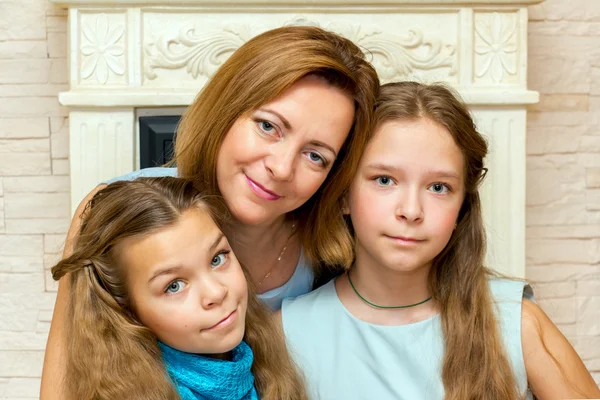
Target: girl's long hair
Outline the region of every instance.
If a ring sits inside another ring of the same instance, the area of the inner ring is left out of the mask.
[[[305,76],[316,75],[345,92],[354,100],[355,112],[353,125],[325,181],[313,196],[303,205],[294,211],[294,218],[297,222],[297,231],[307,257],[315,267],[318,276],[320,265],[350,265],[353,258],[352,239],[347,230],[341,209],[341,199],[350,185],[358,166],[359,161],[370,136],[374,104],[379,88],[379,80],[375,69],[366,59],[361,49],[351,41],[336,34],[316,27],[306,26],[287,26],[268,31],[251,39],[232,54],[213,76],[184,114],[178,127],[175,145],[176,162],[180,176],[198,180],[213,194],[219,194],[216,172],[217,156],[225,136],[238,118],[245,116],[279,96]]]
[[[97,193],[84,211],[82,225],[72,254],[52,268],[53,279],[57,280],[68,273],[71,285],[66,323],[67,362],[66,373],[66,398],[79,400],[116,399],[162,400],[180,399],[164,367],[156,336],[138,321],[131,307],[131,300],[127,292],[125,266],[119,262],[120,245],[126,238],[147,235],[175,224],[186,210],[197,207],[209,213],[220,226],[228,210],[218,197],[204,194],[190,181],[178,178],[162,177],[115,182]],[[252,368],[257,389],[262,399],[306,399],[303,384],[287,352],[282,335],[250,286],[246,319],[246,330],[244,338],[253,350],[255,358]]]
[[[503,345],[488,283],[489,276],[495,274],[484,266],[486,239],[482,218],[479,187],[485,175],[484,160],[488,150],[486,141],[476,128],[468,109],[449,89],[442,85],[425,85],[414,82],[383,84],[376,107],[375,122],[378,126],[387,121],[426,118],[443,126],[452,136],[463,156],[465,165],[465,198],[460,211],[456,228],[444,250],[434,259],[429,279],[433,297],[440,303],[445,352],[442,369],[442,378],[446,400],[513,400],[523,397],[519,390]]]

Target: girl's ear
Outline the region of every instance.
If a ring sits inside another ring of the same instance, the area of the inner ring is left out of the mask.
[[[346,193],[342,198],[341,200],[342,208],[343,215],[349,215],[350,213],[350,211],[348,203],[348,193]]]

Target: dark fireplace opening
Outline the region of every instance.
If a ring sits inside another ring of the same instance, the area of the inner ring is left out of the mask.
[[[180,115],[172,116],[159,116],[139,117],[140,131],[140,168],[157,167],[162,166],[173,158],[174,152],[174,144],[176,128],[181,117]]]

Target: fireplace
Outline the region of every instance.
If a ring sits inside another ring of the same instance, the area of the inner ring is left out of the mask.
[[[165,114],[164,108],[188,106],[210,76],[235,49],[256,34],[281,25],[302,24],[317,25],[348,37],[367,50],[383,81],[413,79],[427,82],[444,81],[456,88],[471,108],[478,125],[490,141],[489,172],[483,192],[484,214],[489,236],[488,262],[500,271],[517,276],[525,276],[525,153],[526,105],[538,101],[538,93],[527,90],[527,6],[542,0],[379,0],[230,0],[221,2],[213,0],[72,0],[52,0],[69,8],[69,44],[70,90],[60,94],[60,102],[70,108],[71,207],[73,211],[84,195],[100,181],[132,171],[147,163],[161,163],[169,147],[161,126],[148,122],[145,129],[137,123],[141,109],[146,117]],[[143,149],[163,152],[163,156],[140,156]],[[154,139],[139,134],[147,128],[153,132]]]

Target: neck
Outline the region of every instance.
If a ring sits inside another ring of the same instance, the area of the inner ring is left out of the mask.
[[[430,264],[409,271],[393,270],[375,263],[366,262],[357,254],[356,262],[352,270],[352,281],[356,289],[360,295],[372,303],[382,306],[399,306],[415,304],[427,299],[431,296],[428,279],[431,266]]]
[[[293,272],[293,268],[285,268],[297,264],[298,235],[290,236],[292,232],[292,223],[283,216],[273,221],[259,225],[247,225],[237,222],[228,226],[225,232],[230,239],[230,243],[236,256],[249,273],[255,284],[261,282],[269,271],[273,270],[273,275],[269,277],[269,281],[257,288],[260,293],[287,281],[286,276],[278,276],[282,271]],[[285,253],[281,255],[283,247],[286,247]],[[282,256],[281,260],[277,259]]]

